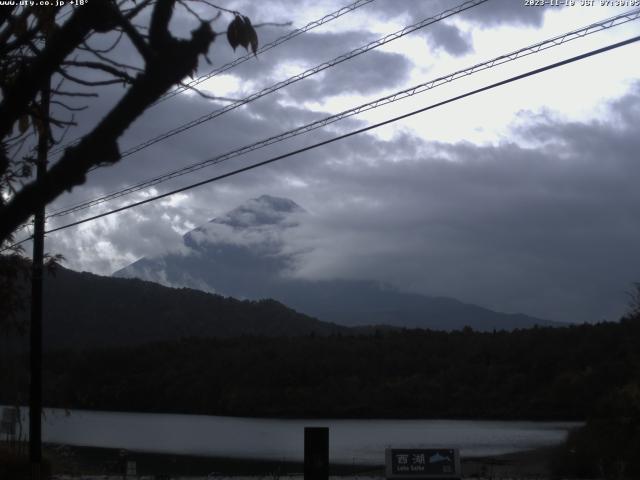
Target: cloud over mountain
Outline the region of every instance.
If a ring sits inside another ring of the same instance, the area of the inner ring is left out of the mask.
[[[270,268],[299,281],[375,279],[404,292],[457,298],[501,311],[526,312],[537,317],[578,322],[617,318],[626,308],[628,290],[640,271],[636,245],[640,237],[637,158],[640,91],[633,57],[639,47],[633,46],[461,101],[368,133],[360,135],[240,175],[46,237],[48,251],[65,254],[70,268],[107,274],[141,259],[169,255],[196,264],[201,260],[181,237],[201,225],[207,229],[193,238],[226,245],[239,255],[243,248],[261,248],[263,267],[254,273],[256,286]],[[327,71],[141,151],[111,167],[93,171],[87,182],[51,207],[67,206],[212,157],[382,96],[620,12],[598,7],[590,9],[526,8],[518,1],[490,1]],[[463,2],[380,0],[282,45],[202,84],[202,88],[213,94],[239,99],[367,42]],[[622,39],[637,26],[631,23],[451,83],[407,100],[172,180],[90,211],[51,221],[52,227],[93,214],[301,148],[536,67]],[[120,144],[122,150],[229,104],[185,93],[151,108],[127,133]],[[240,233],[229,224],[208,222],[263,194],[292,199],[307,211],[297,225],[278,229],[254,227]],[[296,28],[344,5],[339,2],[298,2],[272,1],[266,9],[257,2],[232,3],[256,22],[292,20]],[[202,65],[200,75],[241,55],[216,40],[210,54],[214,66]],[[110,86],[95,101],[100,113],[116,100],[122,91]],[[258,30],[263,45],[290,29],[270,26]],[[76,113],[81,128],[100,118],[94,109]],[[193,277],[177,279],[198,288],[213,288]]]
[[[355,325],[384,324],[402,327],[415,327],[450,330],[469,325],[479,330],[510,329],[550,323],[523,315],[506,315],[450,299],[407,294],[371,279],[310,279],[299,276],[298,270],[305,256],[314,252],[313,242],[302,243],[297,231],[303,227],[309,217],[305,210],[289,199],[263,195],[246,203],[184,235],[184,245],[190,251],[187,255],[175,253],[141,259],[114,274],[119,277],[135,277],[168,285],[190,287],[241,298],[254,299],[273,298],[309,315],[328,321],[350,326]]]

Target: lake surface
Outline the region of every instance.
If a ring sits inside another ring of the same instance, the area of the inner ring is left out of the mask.
[[[453,446],[461,449],[461,455],[470,456],[493,455],[560,444],[566,437],[568,430],[581,424],[574,422],[476,421],[458,420],[281,420],[192,415],[128,413],[111,412],[47,409],[43,427],[43,438],[45,442],[84,446],[122,448],[135,451],[296,461],[303,460],[304,426],[329,426],[330,458],[334,463],[383,464],[385,447],[424,447]]]

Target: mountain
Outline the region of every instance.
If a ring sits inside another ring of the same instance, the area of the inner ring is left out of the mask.
[[[143,258],[114,273],[115,277],[138,278],[174,286],[184,286],[247,299],[273,298],[296,310],[324,321],[332,322],[347,326],[383,324],[398,327],[452,330],[469,326],[476,330],[485,331],[559,325],[563,324],[519,314],[505,314],[449,298],[428,296],[403,292],[371,280],[307,280],[291,276],[301,253],[286,241],[305,220],[307,212],[292,200],[265,195],[251,200],[183,236],[185,250],[151,258]]]
[[[58,267],[55,276],[45,275],[43,329],[46,349],[70,347],[100,347],[136,345],[157,341],[174,340],[191,337],[206,338],[210,337],[225,338],[247,335],[264,336],[284,336],[325,335],[349,332],[347,328],[317,320],[296,312],[273,300],[244,301],[186,288],[171,288],[142,280],[106,277],[84,272],[82,273]]]

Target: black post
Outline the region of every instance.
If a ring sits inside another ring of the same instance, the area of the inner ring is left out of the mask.
[[[326,427],[305,427],[304,432],[304,480],[328,480],[329,474],[329,429]]]
[[[42,385],[42,285],[44,250],[44,239],[45,207],[43,203],[35,213],[34,220],[33,254],[31,290],[30,343],[30,394],[29,417],[29,452],[32,480],[41,480],[41,466],[42,462],[41,437]],[[49,145],[49,120],[50,86],[49,79],[46,85],[41,91],[41,126],[38,130],[39,134],[37,152],[37,170],[36,181],[40,181],[46,170]]]

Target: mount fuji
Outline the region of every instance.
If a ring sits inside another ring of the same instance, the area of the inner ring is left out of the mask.
[[[302,224],[308,214],[302,207],[289,199],[265,195],[251,200],[221,216],[183,235],[184,250],[150,258],[143,258],[114,273],[116,277],[137,278],[175,287],[187,287],[243,299],[272,298],[300,312],[321,320],[347,326],[374,325],[441,330],[454,330],[469,326],[477,331],[509,330],[538,326],[559,326],[563,324],[520,314],[501,313],[450,298],[429,296],[403,292],[371,279],[353,280],[313,280],[296,278],[293,274],[299,256],[304,254],[287,243],[288,235]]]

